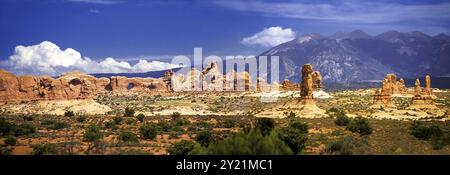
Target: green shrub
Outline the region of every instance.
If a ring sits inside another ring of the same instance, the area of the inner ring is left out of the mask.
[[[146,123],[142,125],[139,130],[141,137],[145,139],[149,139],[152,140],[156,138],[157,134],[157,128],[154,124]]]
[[[342,137],[335,141],[331,142],[326,145],[326,150],[325,152],[329,154],[342,155],[364,154],[367,146],[367,142],[360,141],[355,139],[350,136],[345,136],[347,137]]]
[[[85,122],[86,121],[86,117],[83,115],[79,116],[78,116],[76,120],[81,123]]]
[[[428,125],[425,123],[416,121],[412,123],[410,130],[410,134],[419,139],[424,140],[428,140],[432,138],[432,137],[436,137],[437,138],[442,136],[443,134],[442,129],[438,126],[432,125]]]
[[[141,113],[136,116],[136,117],[138,121],[143,122],[145,118],[145,115]]]
[[[308,139],[308,134],[307,136],[308,131],[308,127],[306,123],[298,121],[296,121],[292,123],[287,127],[279,129],[279,137],[285,144],[289,146],[292,151],[296,154],[300,153],[305,147],[306,142]]]
[[[194,147],[195,143],[191,141],[184,140],[180,140],[182,141],[173,144],[168,148],[167,152],[171,155],[186,155],[191,151],[195,148]]]
[[[171,117],[172,118],[172,122],[175,122],[181,118],[181,114],[178,112],[174,112]]]
[[[138,143],[139,141],[136,134],[130,131],[124,130],[122,130],[119,134],[119,138],[122,142],[133,143]]]
[[[158,122],[157,127],[158,125],[158,130],[161,131],[166,132],[170,130],[172,126],[167,122],[163,120],[162,120]]]
[[[9,135],[8,135],[5,140],[4,143],[7,145],[13,146],[16,145],[17,141],[16,137]]]
[[[0,135],[6,135],[11,134],[13,127],[13,125],[5,120],[5,118],[0,118]]]
[[[212,132],[208,130],[204,130],[204,131],[199,132],[196,136],[195,140],[201,145],[205,147],[206,147],[212,142],[213,138]]]
[[[30,124],[24,123],[25,124],[21,124],[13,127],[13,132],[15,136],[19,136],[28,135],[32,134],[36,132],[36,130],[34,126]]]
[[[329,109],[325,112],[328,113],[335,113],[342,112],[340,110],[334,107],[333,107]]]
[[[304,122],[298,121],[294,121],[290,123],[290,127],[295,129],[299,131],[301,133],[306,133],[304,134],[308,133],[308,127],[306,123]]]
[[[430,141],[433,149],[437,150],[441,149],[447,145],[450,144],[450,140],[447,138],[443,136],[434,136],[432,137],[431,137]]]
[[[124,120],[125,124],[130,125],[134,124],[136,121],[134,118],[125,118]]]
[[[27,123],[20,124],[18,125],[12,124],[8,122],[3,118],[0,118],[0,135],[7,135],[11,134],[16,136],[20,136],[32,134],[36,132],[36,128],[32,125]]]
[[[206,148],[199,145],[194,148],[189,154],[198,155],[287,155],[292,154],[291,149],[281,140],[279,138],[276,132],[272,132],[264,136],[259,129],[252,129],[247,133],[243,132],[239,132],[233,136],[229,137],[222,141],[217,143],[211,144]]]
[[[68,123],[62,122],[56,122],[49,126],[49,129],[56,130],[65,129],[63,128],[68,128],[70,125]]]
[[[117,129],[118,127],[115,123],[114,121],[109,121],[105,123],[105,128],[113,129]]]
[[[130,108],[131,107],[127,107],[125,108],[125,112],[124,116],[127,117],[134,117],[134,113],[135,113],[134,109]]]
[[[335,118],[334,123],[339,126],[345,126],[349,123],[351,119],[348,117],[347,116],[345,113],[339,112],[334,115]]]
[[[236,121],[232,119],[226,119],[223,123],[223,127],[227,128],[231,128],[235,127],[236,123]]]
[[[10,155],[12,152],[13,148],[12,147],[0,146],[0,155]]]
[[[372,133],[372,129],[367,119],[359,116],[349,122],[347,125],[346,129],[352,132],[355,132],[360,134],[361,135],[369,135]]]
[[[46,120],[41,121],[41,125],[47,126],[52,125],[56,122],[55,121],[46,119]]]
[[[181,126],[190,124],[190,121],[186,119],[181,118],[181,119],[176,120],[174,124],[174,125],[179,126]]]
[[[256,128],[260,130],[263,135],[268,135],[274,129],[275,125],[275,123],[273,119],[271,118],[257,118]]]
[[[66,111],[64,114],[64,116],[68,117],[72,117],[75,116],[74,112],[72,111]]]
[[[195,125],[196,126],[201,129],[210,130],[214,127],[209,123],[204,121],[199,121],[201,122],[196,122]]]
[[[171,129],[172,131],[177,132],[184,132],[184,129],[182,127],[178,126],[173,126]]]
[[[85,130],[84,136],[84,140],[90,142],[96,142],[100,141],[103,137],[103,135],[101,131],[101,128],[97,125],[89,125]]]
[[[52,144],[37,144],[32,146],[33,150],[32,154],[35,155],[56,155],[57,153],[56,145]]]
[[[120,125],[122,123],[123,119],[122,117],[118,116],[117,116],[113,118],[113,122],[117,125]]]
[[[22,120],[29,121],[33,121],[34,117],[30,115],[25,115],[21,117],[24,119]]]

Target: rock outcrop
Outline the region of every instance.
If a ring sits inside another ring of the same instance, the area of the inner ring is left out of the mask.
[[[23,76],[16,76],[9,72],[0,69],[0,102],[21,102],[41,100],[54,100],[77,99],[85,99],[92,98],[97,93],[101,91],[122,91],[135,90],[158,91],[167,91],[166,86],[162,79],[146,78],[128,78],[119,76],[115,76],[110,78],[98,78],[79,72],[72,72],[64,74],[58,78],[54,78],[46,76],[31,76],[27,75]]]
[[[18,77],[4,70],[0,70],[0,80],[2,88],[0,88],[0,101],[7,102],[34,101],[32,100],[50,100],[73,99],[83,99],[92,97],[96,91],[106,89],[109,83],[109,79],[102,78],[98,79],[92,76],[77,72],[67,73],[56,79],[46,76],[39,77],[35,76],[20,76]]]
[[[322,81],[322,77],[320,73],[321,72],[315,71],[312,73],[313,85],[314,90],[321,90],[323,87]]]
[[[313,75],[312,77],[313,70],[312,65],[308,64],[306,64],[302,66],[302,80],[300,86],[300,95],[303,103],[306,104],[314,104],[313,95]]]
[[[395,107],[395,106],[392,101],[392,95],[395,94],[405,94],[406,92],[406,88],[404,80],[402,79],[397,80],[397,78],[395,74],[387,74],[385,78],[383,79],[382,83],[382,87],[376,91],[373,97],[374,102],[373,103],[372,107],[374,108],[389,107]]]
[[[167,87],[163,79],[149,78],[129,78],[122,76],[114,76],[110,78],[110,87],[112,91],[119,91],[117,92],[124,91],[167,91]]]
[[[217,63],[218,62],[212,62],[202,71],[203,77],[203,86],[202,90],[207,91],[222,91],[224,86],[223,81],[224,83],[224,78],[222,72],[221,72]]]
[[[284,91],[295,91],[299,89],[299,87],[300,89],[299,84],[292,83],[290,80],[286,79],[285,79],[281,85],[281,89]]]
[[[392,87],[387,78],[386,77],[383,81],[383,83],[382,88],[377,90],[374,95],[373,98],[373,103],[372,108],[391,107],[395,107],[392,102],[392,98],[391,87]]]
[[[166,88],[168,91],[173,91],[172,82],[172,78],[174,74],[175,73],[171,70],[166,70],[163,79],[164,84],[165,82]]]
[[[431,86],[431,79],[429,75],[428,74],[425,78],[425,88],[423,89],[421,88],[419,79],[416,79],[415,83],[414,94],[413,99],[412,97],[411,105],[407,108],[412,109],[433,109],[437,108],[434,104],[433,102]]]
[[[311,64],[304,64],[301,71],[302,73],[300,87],[296,91],[300,90],[300,98],[297,100],[290,101],[279,106],[273,109],[267,109],[261,112],[256,115],[258,117],[275,117],[275,116],[279,117],[286,116],[283,112],[287,111],[295,113],[297,117],[308,118],[314,118],[327,117],[326,111],[320,108],[316,105],[314,95],[314,91],[321,92],[324,91],[319,89],[322,88],[320,73],[318,72],[314,72]],[[287,83],[286,84],[286,80],[281,87],[286,87]]]

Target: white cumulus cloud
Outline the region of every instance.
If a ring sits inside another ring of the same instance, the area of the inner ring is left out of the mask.
[[[60,49],[60,47],[53,43],[48,41],[43,41],[42,43],[30,46],[16,46],[14,53],[7,60],[0,62],[0,66],[17,74],[47,75],[56,76],[66,72],[78,70],[88,73],[134,73],[164,70],[179,67],[178,65],[173,65],[167,62],[155,61],[139,60],[137,64],[131,65],[125,61],[119,61],[109,57],[99,62],[93,60],[88,57],[82,57],[80,53],[72,48],[68,48],[64,50]]]
[[[284,28],[278,26],[276,27],[264,28],[263,30],[257,33],[252,36],[243,38],[241,42],[242,44],[247,45],[257,45],[265,47],[270,47],[275,46],[280,44],[294,39],[295,37],[295,32],[293,32],[291,28],[287,28],[283,29]]]

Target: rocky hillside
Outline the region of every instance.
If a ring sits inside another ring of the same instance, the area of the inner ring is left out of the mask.
[[[349,82],[362,81],[381,80],[386,73],[394,73],[402,77],[409,78],[421,76],[428,74],[435,77],[442,76],[450,74],[450,36],[442,34],[433,37],[417,31],[404,33],[395,31],[389,31],[376,36],[371,36],[360,30],[356,30],[349,33],[344,33],[340,32],[327,37],[316,34],[307,34],[293,40],[274,47],[261,54],[262,55],[273,56],[280,56],[280,80],[287,79],[298,82],[300,77],[300,66],[307,63],[313,64],[315,69],[321,72],[325,82]]]

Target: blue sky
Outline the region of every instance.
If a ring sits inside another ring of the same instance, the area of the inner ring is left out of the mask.
[[[315,32],[327,35],[340,31],[347,32],[357,29],[361,29],[373,35],[389,30],[409,31],[418,30],[431,35],[450,32],[450,2],[433,0],[429,1],[389,1],[385,0],[373,1],[350,0],[326,1],[296,1],[288,0],[282,1],[252,0],[248,1],[240,0],[214,0],[210,1],[196,0],[171,0],[167,1],[159,0],[148,1],[144,0],[0,0],[0,60],[7,60],[12,55],[16,54],[14,48],[19,45],[28,46],[36,45],[44,41],[50,41],[62,49],[73,48],[84,57],[88,57],[93,60],[102,60],[110,56],[117,60],[146,58],[144,59],[163,58],[181,54],[193,54],[193,47],[202,47],[204,55],[213,54],[221,55],[252,54],[257,54],[278,43],[265,43],[257,38],[265,35],[264,30],[273,27],[270,31],[276,33],[270,37],[277,37],[281,34],[281,41],[307,33]],[[253,37],[252,42],[243,42],[243,39]],[[256,36],[257,32],[263,32]]]

